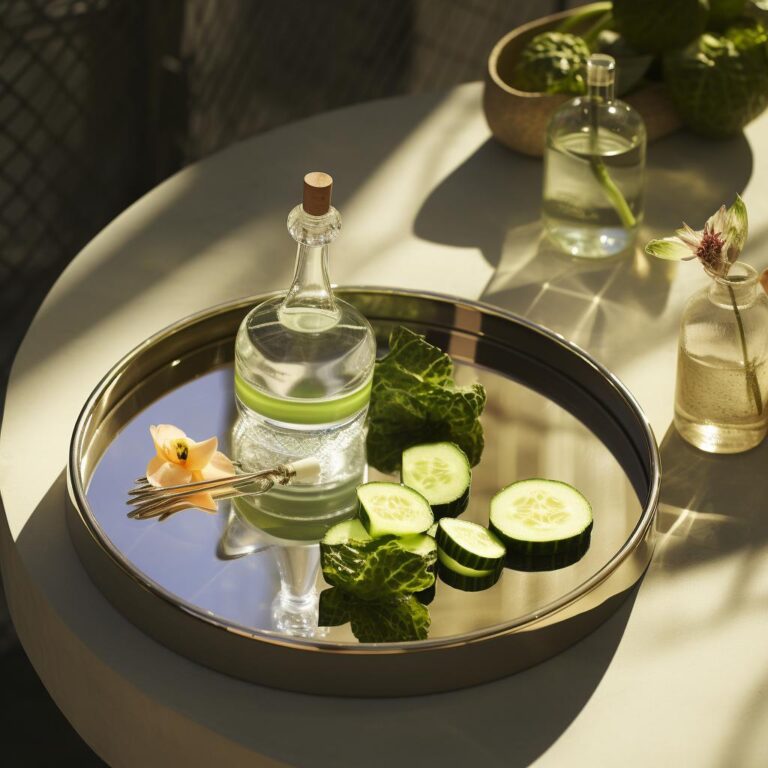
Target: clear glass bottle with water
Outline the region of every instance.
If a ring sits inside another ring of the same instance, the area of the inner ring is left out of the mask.
[[[759,444],[768,432],[768,297],[759,282],[757,272],[748,264],[737,261],[731,267],[727,276],[713,276],[712,283],[694,294],[687,304],[681,323],[679,344],[674,423],[681,436],[699,449],[713,453],[736,453],[748,450]]]
[[[584,258],[605,258],[629,252],[633,245],[638,225],[642,221],[646,133],[642,118],[632,107],[614,98],[615,60],[606,54],[592,54],[587,63],[587,95],[568,101],[554,114],[548,127],[545,152],[542,217],[546,234],[559,249],[572,256]]]
[[[328,276],[329,244],[340,234],[341,216],[331,205],[332,178],[326,174],[314,173],[305,176],[303,203],[289,212],[288,229],[298,246],[294,279],[287,293],[261,303],[248,314],[239,328],[235,348],[235,389],[238,417],[233,430],[233,456],[248,470],[314,456],[321,465],[319,482],[309,485],[295,484],[258,497],[237,500],[237,511],[256,526],[281,539],[317,540],[328,526],[354,510],[356,486],[365,480],[365,422],[370,395],[376,345],[372,327],[357,309],[334,296]]]

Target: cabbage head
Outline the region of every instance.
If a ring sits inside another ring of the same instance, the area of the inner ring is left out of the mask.
[[[664,65],[664,78],[676,108],[686,125],[697,133],[716,138],[736,134],[768,106],[768,32],[757,22],[729,27],[722,35],[704,34],[684,49],[667,55]]]
[[[556,32],[545,32],[536,36],[525,46],[513,71],[511,85],[519,90],[552,94],[560,93],[578,95],[586,93],[586,64],[590,51],[585,41],[576,35]]]
[[[685,46],[700,35],[705,29],[709,12],[709,0],[613,0],[613,15],[616,27],[632,48],[641,53],[659,54]]]

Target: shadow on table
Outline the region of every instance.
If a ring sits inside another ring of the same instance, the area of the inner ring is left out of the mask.
[[[717,143],[681,132],[650,145],[648,157],[645,222],[640,231],[635,252],[628,257],[595,261],[575,259],[561,253],[543,237],[539,214],[542,186],[542,161],[503,149],[490,139],[435,189],[416,216],[413,230],[421,238],[453,246],[478,248],[495,271],[481,298],[557,331],[601,357],[602,353],[637,354],[646,344],[657,343],[660,334],[677,333],[677,316],[665,320],[662,328],[656,322],[653,335],[638,335],[639,326],[664,314],[678,265],[645,256],[641,246],[651,237],[672,232],[686,219],[698,228],[723,203],[728,203],[747,186],[752,170],[752,152],[744,135]],[[609,354],[611,365],[620,361],[615,354]],[[628,313],[635,314],[634,322],[626,322]]]
[[[727,604],[733,608],[738,607],[749,584],[756,557],[763,558],[762,548],[768,541],[768,517],[765,510],[765,490],[759,479],[764,477],[768,463],[768,439],[747,453],[726,455],[710,454],[696,448],[681,438],[672,424],[660,444],[663,478],[657,527],[660,534],[655,561],[666,570],[675,570],[694,566],[713,558],[726,556],[738,551],[740,576],[732,580],[733,594]]]
[[[513,264],[525,242],[537,244],[540,226],[530,226],[525,238],[513,236],[513,230],[538,224],[541,204],[543,160],[512,152],[489,139],[460,166],[437,186],[421,207],[414,220],[414,233],[425,240],[452,246],[478,248],[491,266],[503,269]],[[743,134],[729,140],[711,141],[682,131],[649,145],[647,162],[644,228],[639,239],[673,231],[685,220],[698,228],[722,203],[730,203],[736,194],[743,191],[751,177],[753,158],[749,143]],[[563,259],[588,270],[588,262]]]
[[[95,681],[114,672],[127,681],[126,698],[148,696],[168,709],[184,715],[248,749],[292,765],[311,765],[316,768],[350,766],[434,765],[435,753],[451,756],[447,764],[483,765],[490,768],[528,765],[551,746],[579,714],[599,684],[621,640],[634,603],[635,589],[602,626],[566,651],[537,666],[500,681],[446,694],[398,699],[341,699],[288,693],[234,681],[181,658],[157,644],[121,617],[98,592],[81,566],[69,538],[62,509],[67,488],[63,471],[38,505],[17,541],[21,562],[30,563],[51,608],[88,649],[109,670],[103,673],[93,661],[79,672]],[[116,699],[109,711],[110,726],[98,731],[107,744],[91,744],[101,754],[112,754],[121,740],[142,738],[137,724],[116,726],[128,713]],[[54,699],[72,701],[73,692],[56,690],[58,651],[48,649],[45,659],[39,656],[43,641],[30,637],[23,621],[18,631],[25,644],[37,649],[35,663],[48,666],[40,671],[49,683]],[[78,722],[89,707],[67,707],[74,726],[86,734],[94,734],[93,724]],[[75,665],[83,657],[66,646],[59,650]]]
[[[691,635],[712,630],[713,625],[723,625],[744,620],[743,616],[762,616],[768,607],[763,586],[768,528],[763,480],[768,466],[768,440],[744,454],[716,455],[701,451],[684,441],[672,425],[665,435],[660,447],[662,465],[664,469],[657,526],[659,533],[654,560],[655,575],[675,580],[683,570],[700,569],[730,556],[733,564],[727,579],[728,589],[713,595],[707,610],[695,613],[697,618],[688,618],[685,631]],[[716,765],[764,765],[760,735],[764,733],[767,714],[765,688],[768,675],[763,658],[758,654],[744,662],[754,665],[754,681],[750,688],[751,692],[739,704],[741,716],[732,718],[736,727],[723,748],[720,760],[714,759]],[[754,648],[764,640],[756,634]]]

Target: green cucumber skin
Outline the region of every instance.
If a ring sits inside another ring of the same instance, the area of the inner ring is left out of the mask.
[[[499,558],[484,557],[468,551],[459,546],[446,532],[439,524],[436,534],[436,540],[438,547],[444,551],[444,553],[465,567],[477,570],[489,570],[497,568],[503,564],[504,557],[502,554]],[[498,542],[503,545],[503,542]]]
[[[414,597],[423,605],[427,606],[434,600],[436,592],[436,582],[429,587],[418,592],[413,593]]]
[[[457,500],[443,504],[439,504],[431,505],[432,510],[436,521],[445,517],[457,517],[465,511],[469,503],[471,484],[462,495]]]
[[[572,550],[546,555],[540,555],[536,556],[517,553],[508,553],[505,562],[505,567],[514,570],[528,572],[537,572],[557,570],[574,564],[580,560],[589,548],[589,538],[583,546]]]
[[[511,538],[494,525],[493,521],[489,519],[489,528],[504,544],[509,554],[516,554],[535,557],[553,555],[560,553],[570,553],[589,546],[593,524],[592,522],[580,533],[568,538],[552,541],[530,541]]]
[[[504,568],[498,568],[490,574],[479,577],[466,576],[462,574],[458,574],[448,568],[441,563],[438,563],[438,574],[441,580],[453,588],[469,592],[481,591],[489,588],[496,584],[499,579]]]

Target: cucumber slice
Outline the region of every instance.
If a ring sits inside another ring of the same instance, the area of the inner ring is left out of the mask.
[[[438,574],[443,581],[454,588],[471,592],[484,590],[494,585],[498,580],[503,569],[499,567],[481,570],[464,567],[440,549],[438,549]]]
[[[328,530],[323,538],[322,543],[329,545],[343,544],[352,541],[356,541],[363,542],[372,540],[372,538],[359,519],[353,518],[341,522],[333,526]]]
[[[406,536],[425,532],[434,522],[433,513],[427,500],[415,490],[397,483],[381,482],[371,482],[357,487],[360,520],[370,535],[374,538],[387,535]]]
[[[478,570],[485,570],[499,567],[506,553],[505,545],[491,532],[487,528],[469,521],[450,518],[445,518],[439,521],[436,536],[437,543],[444,553],[463,566]]]
[[[437,550],[437,544],[434,538],[426,534],[416,534],[403,537],[398,540],[399,545],[404,549],[422,557],[428,557]]]
[[[467,508],[471,481],[471,468],[467,457],[457,445],[448,442],[415,445],[403,451],[401,465],[401,479],[403,484],[421,493],[429,502],[436,518],[457,516]]]
[[[591,506],[581,493],[571,486],[563,482],[543,479],[529,479],[514,483],[496,494],[491,502],[490,515],[490,528],[505,543],[508,553],[538,556],[582,549],[588,546],[593,522]]]
[[[560,569],[578,562],[585,554],[589,546],[589,539],[586,544],[581,547],[548,555],[542,555],[536,556],[517,553],[508,553],[505,563],[505,567],[515,570],[529,572],[551,571]]]
[[[434,538],[436,535],[438,524],[436,521],[426,532],[426,534]]]

